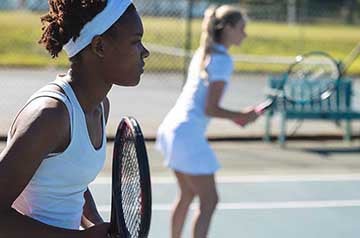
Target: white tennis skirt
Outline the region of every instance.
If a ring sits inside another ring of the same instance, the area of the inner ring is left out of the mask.
[[[184,123],[175,128],[167,127],[164,124],[160,126],[157,134],[156,147],[163,155],[165,159],[165,165],[173,170],[192,175],[204,175],[213,174],[221,167],[203,132],[189,123]]]

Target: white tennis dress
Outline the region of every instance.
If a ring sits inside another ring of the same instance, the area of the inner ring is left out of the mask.
[[[103,131],[102,146],[99,148],[94,148],[88,133],[85,116],[81,107],[71,87],[67,82],[68,75],[63,77],[59,76],[53,83],[61,87],[66,94],[55,91],[45,91],[41,89],[30,98],[27,104],[40,97],[51,97],[61,101],[65,104],[69,113],[71,129],[71,141],[65,151],[61,153],[48,155],[43,161],[24,190],[11,206],[21,213],[46,224],[67,229],[79,229],[83,212],[83,206],[85,201],[84,194],[89,183],[93,181],[104,165],[106,148],[105,122],[104,113],[102,113],[102,123]],[[25,164],[27,158],[23,158]],[[36,137],[33,142],[36,143]]]
[[[231,77],[233,70],[233,63],[232,59],[223,45],[215,44],[215,53],[212,54],[208,66],[207,64],[208,79],[202,79],[200,76],[200,71],[201,53],[197,51],[191,61],[188,72],[188,77],[183,89],[175,105],[166,116],[159,128],[157,135],[156,146],[162,153],[165,159],[165,165],[174,170],[185,173],[195,175],[201,175],[212,174],[217,171],[220,167],[215,155],[208,142],[205,135],[207,126],[210,118],[205,113],[205,106],[209,82],[219,81],[223,81],[227,84]]]

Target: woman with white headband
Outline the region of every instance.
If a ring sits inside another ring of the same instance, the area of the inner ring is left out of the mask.
[[[163,121],[159,128],[157,138],[157,146],[164,156],[166,166],[173,170],[178,182],[180,192],[174,207],[171,224],[171,238],[180,238],[187,213],[190,205],[195,197],[199,197],[200,206],[193,220],[192,238],[206,238],[212,216],[218,201],[218,197],[214,175],[220,166],[214,153],[206,139],[206,129],[211,117],[216,117],[231,120],[237,124],[244,125],[254,121],[258,116],[253,107],[240,111],[231,111],[221,106],[221,99],[230,80],[233,69],[232,59],[227,50],[234,45],[240,45],[246,36],[245,29],[246,22],[239,10],[228,5],[224,5],[217,8],[211,7],[206,10],[202,26],[202,34],[199,48],[193,57],[189,67],[187,80],[175,105]]]
[[[68,74],[58,75],[56,79],[36,92],[19,112],[9,130],[7,145],[0,155],[0,237],[22,238],[27,237],[66,238],[79,237],[90,238],[95,237],[100,238],[107,237],[109,224],[104,222],[97,210],[88,185],[97,175],[104,165],[106,141],[105,126],[109,112],[109,102],[106,96],[113,85],[134,86],[138,84],[144,67],[144,60],[149,54],[141,42],[143,31],[142,22],[131,0],[49,0],[50,12],[41,18],[44,25],[43,34],[39,42],[48,50],[52,57],[56,57],[63,48],[69,56],[71,65]]]

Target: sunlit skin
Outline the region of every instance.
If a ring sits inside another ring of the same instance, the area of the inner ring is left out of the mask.
[[[240,46],[243,41],[247,36],[246,31],[245,33],[246,23],[243,21],[238,21],[235,26],[228,25],[224,28],[222,36],[219,43],[223,44],[227,49],[233,45]]]
[[[0,196],[0,234],[6,237],[35,237],[60,238],[64,237],[71,238],[106,238],[110,224],[103,221],[97,210],[89,189],[84,194],[85,200],[82,223],[85,230],[81,231],[64,229],[47,225],[34,220],[30,217],[24,216],[10,207],[14,201],[24,189],[38,169],[43,159],[50,153],[62,153],[70,143],[70,124],[69,113],[64,103],[49,97],[43,97],[31,102],[19,115],[14,122],[11,132],[11,139],[0,155],[0,188],[7,191]],[[71,70],[69,82],[84,113],[88,134],[94,148],[102,147],[102,139],[104,131],[102,127],[102,110],[101,103],[103,103],[105,120],[107,120],[109,112],[109,101],[106,96],[113,85],[128,86],[134,86],[138,84],[144,67],[144,59],[149,56],[149,52],[145,49],[141,41],[143,30],[142,21],[134,8],[127,11],[112,27],[111,34],[106,33],[93,38],[91,43],[77,55],[76,59],[71,59]],[[47,89],[62,91],[57,85],[47,85]]]
[[[110,43],[108,48],[103,57],[107,60],[102,61],[104,70],[103,72],[106,79],[111,83],[123,86],[136,86],[139,82],[140,76],[144,71],[144,66],[145,64],[144,59],[149,56],[149,52],[142,43],[142,37],[144,33],[142,22],[137,12],[133,12],[133,14],[124,15],[120,24],[114,26],[118,35],[114,37],[106,35],[104,39]]]
[[[123,86],[134,86],[139,83],[140,77],[143,72],[144,63],[144,59],[149,56],[149,51],[143,45],[141,41],[143,33],[143,27],[140,17],[136,11],[132,11],[122,16],[121,20],[113,26],[115,34],[105,34],[95,37],[89,47],[82,53],[82,57],[80,62],[76,62],[72,64],[72,82],[70,82],[77,94],[79,100],[85,111],[91,105],[85,105],[86,101],[94,105],[98,104],[106,95],[111,88],[113,84]],[[87,95],[82,95],[77,92],[78,87]],[[89,102],[90,97],[94,99],[93,103]]]

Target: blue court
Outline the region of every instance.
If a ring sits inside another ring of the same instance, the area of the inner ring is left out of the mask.
[[[218,177],[219,184],[218,188],[221,200],[213,219],[209,237],[214,238],[230,237],[259,238],[267,238],[271,237],[284,238],[292,237],[299,238],[318,238],[322,237],[331,238],[359,238],[360,228],[358,224],[360,217],[360,174],[277,176],[256,176]],[[173,177],[154,177],[153,182],[153,210],[150,237],[164,238],[169,237],[170,217],[172,202],[176,195],[176,188]],[[99,177],[90,187],[95,197],[98,208],[105,219],[109,221],[111,181],[109,177]],[[189,219],[182,237],[191,237],[190,233],[191,223]],[[197,205],[197,200],[193,203],[189,218]]]

